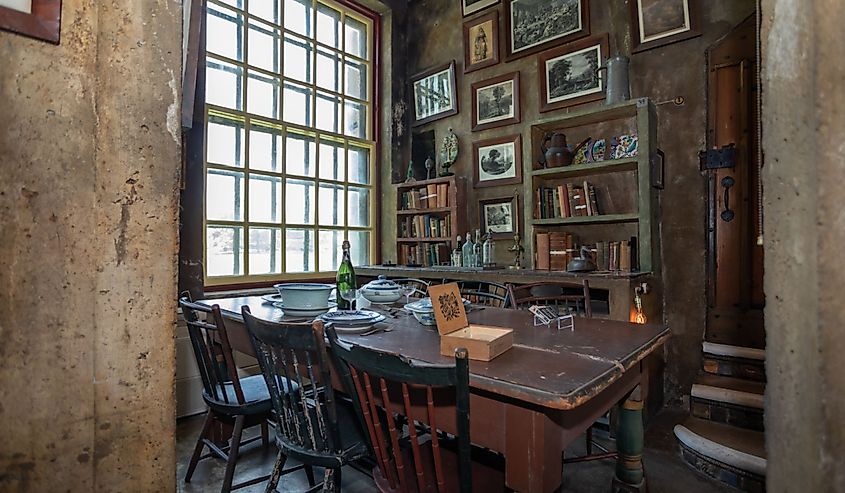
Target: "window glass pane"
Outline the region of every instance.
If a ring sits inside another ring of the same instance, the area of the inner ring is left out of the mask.
[[[207,219],[212,220],[238,221],[242,220],[242,208],[244,188],[244,173],[213,169],[209,169],[207,173],[206,206]]]
[[[243,274],[243,228],[239,227],[217,226],[209,226],[207,230],[206,249],[206,268],[208,276],[226,276]]]
[[[281,20],[281,9],[280,0],[249,0],[249,13],[275,24],[280,24]],[[251,44],[249,49],[252,49]]]
[[[285,263],[286,272],[294,273],[309,272],[314,272],[314,231],[302,229],[286,229],[286,236]]]
[[[341,225],[344,220],[344,211],[345,193],[342,185],[321,184],[319,192],[319,223],[322,225]]]
[[[345,117],[344,134],[354,137],[366,138],[367,128],[367,106],[361,103],[350,101],[345,102]]]
[[[224,3],[231,6],[239,9],[243,9],[244,7],[244,0],[218,0],[222,3]]]
[[[250,174],[249,187],[249,220],[256,222],[281,222],[282,183],[280,178],[254,174]]]
[[[284,76],[309,83],[312,82],[312,56],[314,48],[312,43],[296,36],[286,35],[284,43]]]
[[[366,184],[370,183],[369,177],[370,165],[370,153],[369,149],[350,145],[348,150],[349,174],[348,180],[355,183]]]
[[[206,139],[207,145],[207,162],[215,164],[237,167],[243,167],[243,162],[244,129],[242,123],[219,117],[209,116]]]
[[[321,230],[319,233],[319,251],[320,255],[319,268],[320,271],[335,271],[339,265],[342,258],[342,252],[343,232],[336,230]]]
[[[239,110],[242,110],[242,97],[243,71],[241,67],[230,64],[226,62],[219,61],[209,57],[207,61],[206,82],[206,102],[211,104]]]
[[[247,55],[248,63],[253,66],[277,73],[280,73],[280,43],[281,35],[279,30],[270,27],[265,24],[253,21],[249,22],[249,49]],[[254,3],[251,0],[250,5]]]
[[[280,84],[280,79],[277,77],[269,77],[262,73],[254,72],[249,72],[247,92],[247,110],[248,112],[275,119],[279,119],[279,100],[278,96]]]
[[[347,224],[350,226],[361,227],[365,227],[369,226],[370,220],[370,193],[368,189],[363,188],[349,187],[348,194]]]
[[[321,142],[320,146],[319,161],[319,175],[321,179],[325,179],[343,181],[345,174],[345,157],[343,145],[330,142]]]
[[[318,129],[338,133],[338,123],[340,119],[340,98],[324,93],[318,92],[317,96],[316,119],[316,126]]]
[[[345,19],[345,52],[366,59],[368,55],[367,28],[365,24],[351,17],[347,16]]]
[[[286,222],[290,224],[314,224],[315,212],[314,195],[315,183],[309,181],[288,179],[286,183],[285,194],[285,212]]]
[[[284,120],[288,122],[305,126],[311,126],[312,89],[286,82],[283,95],[284,109]]]
[[[243,61],[243,16],[230,9],[208,2],[207,7],[207,36],[206,51],[239,61]]]
[[[282,250],[281,229],[271,228],[253,228],[249,229],[249,274],[270,274],[281,273],[282,262],[281,257]]]
[[[250,132],[249,157],[249,169],[281,172],[282,146],[282,141],[281,132],[277,130],[256,126],[254,122]]]
[[[286,29],[299,33],[306,36],[312,36],[313,31],[312,22],[313,24],[312,15],[311,0],[285,0],[284,13],[284,24]]]
[[[352,97],[365,100],[368,99],[367,86],[367,67],[362,63],[351,61],[347,61],[345,65],[345,94]]]
[[[317,54],[317,64],[316,77],[317,85],[321,87],[332,91],[339,92],[340,80],[340,55],[336,53],[320,48]]]
[[[285,161],[286,173],[296,175],[313,177],[316,173],[316,145],[313,138],[289,133],[286,138]]]
[[[370,255],[370,242],[371,234],[367,231],[348,231],[348,237],[351,246],[350,251],[351,260],[354,266],[367,265],[371,264]]]
[[[318,3],[317,24],[317,41],[336,48],[340,48],[340,20],[341,16],[339,12],[325,5]]]

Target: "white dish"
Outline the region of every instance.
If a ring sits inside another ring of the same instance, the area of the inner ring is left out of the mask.
[[[300,317],[316,317],[327,312],[332,308],[336,308],[337,304],[335,303],[329,302],[327,307],[309,307],[305,308],[297,307],[298,308],[285,307],[283,303],[279,302],[274,302],[273,305],[278,308],[282,309],[285,315]]]
[[[373,324],[359,327],[339,327],[335,326],[335,329],[338,334],[347,335],[351,335],[364,334],[373,330]]]

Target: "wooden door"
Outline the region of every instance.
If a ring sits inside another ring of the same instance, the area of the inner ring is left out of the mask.
[[[706,341],[760,348],[765,346],[765,334],[763,326],[763,249],[759,243],[761,213],[758,147],[758,89],[756,81],[756,27],[753,15],[741,24],[708,51],[709,86],[708,93],[708,143],[711,150],[732,146],[736,151],[732,166],[708,169],[708,307]]]

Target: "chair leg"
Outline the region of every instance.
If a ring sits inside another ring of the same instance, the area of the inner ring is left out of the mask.
[[[268,425],[266,420],[261,422],[261,429],[262,445],[266,448],[269,444],[269,440]]]
[[[213,415],[211,410],[209,409],[206,415],[203,427],[197,440],[196,445],[187,469],[184,482],[189,483],[200,458],[204,445],[203,439],[205,438],[210,428],[213,421]]]
[[[586,455],[592,455],[593,441],[593,431],[592,424],[586,431]]]
[[[305,472],[308,481],[309,487],[314,487],[316,483],[313,468],[310,466],[305,466]]]
[[[237,461],[243,427],[245,420],[245,415],[238,415],[235,420],[232,438],[231,439],[231,445],[228,452],[228,457],[221,493],[229,493],[231,489],[234,473],[235,466]]]
[[[264,493],[271,493],[275,492],[281,477],[283,469],[287,459],[286,455],[280,450],[277,456],[277,458],[273,469],[266,488]]]
[[[322,492],[325,493],[341,493],[341,468],[334,469],[330,469],[326,468],[324,474],[324,478]]]

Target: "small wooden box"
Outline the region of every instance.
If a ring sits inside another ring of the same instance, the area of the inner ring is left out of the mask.
[[[440,349],[441,354],[445,356],[454,356],[456,349],[460,347],[466,348],[470,359],[485,361],[490,361],[511,348],[513,344],[513,329],[481,325],[469,324],[457,285],[456,283],[428,287],[428,291],[431,298],[438,330],[441,336]]]

